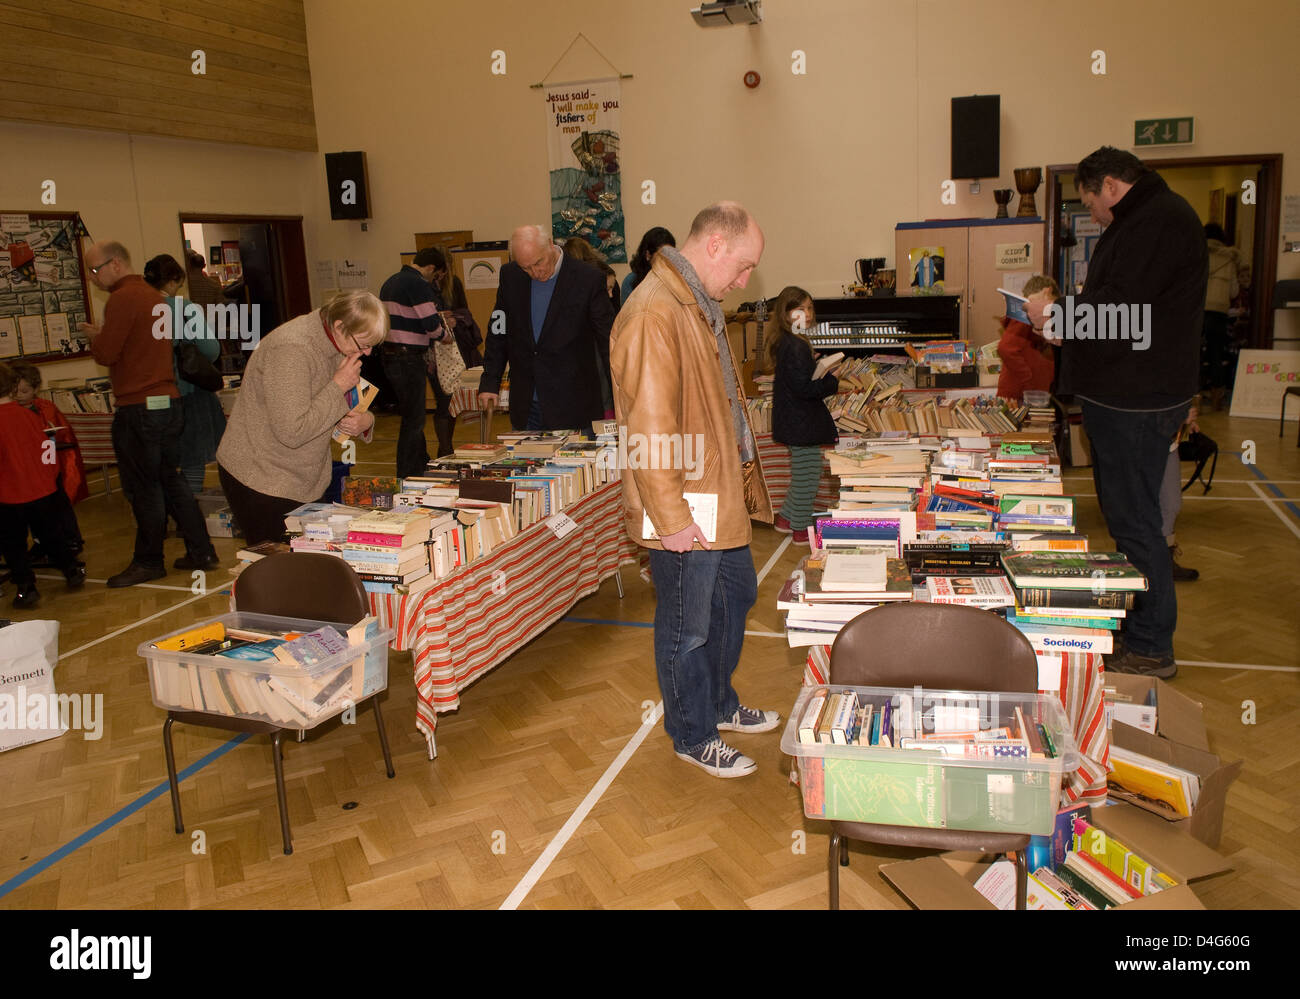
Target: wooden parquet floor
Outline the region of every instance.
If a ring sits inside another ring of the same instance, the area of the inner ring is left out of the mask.
[[[178,767],[209,761],[181,783],[186,833],[174,832],[161,741],[162,712],[153,706],[138,643],[226,606],[225,594],[193,595],[188,577],[176,571],[153,588],[108,591],[101,581],[127,564],[133,528],[129,509],[118,491],[79,505],[91,579],[83,593],[66,595],[59,580],[43,579],[44,604],[33,612],[4,611],[15,619],[54,618],[61,624],[58,690],[104,695],[103,738],[89,742],[77,732],[0,755],[0,905],[9,908],[496,908],[508,900],[522,908],[824,908],[827,827],[805,818],[776,734],[733,737],[760,765],[755,777],[721,782],[676,760],[659,722],[628,752],[658,694],[651,647],[654,596],[633,567],[623,567],[624,600],[609,581],[571,614],[609,624],[562,621],[466,691],[460,711],[440,717],[437,761],[430,762],[415,728],[410,656],[392,652],[384,711],[398,777],[386,780],[371,712],[363,709],[354,725],[331,724],[286,747],[286,775],[295,853],[282,854],[269,745],[264,736],[233,743],[222,731],[176,726]],[[1207,907],[1225,908],[1300,907],[1300,621],[1295,594],[1300,581],[1300,450],[1271,423],[1210,414],[1203,425],[1226,451],[1254,438],[1262,476],[1278,481],[1279,500],[1252,470],[1225,454],[1209,498],[1191,489],[1178,525],[1184,563],[1200,569],[1201,581],[1179,585],[1178,688],[1203,703],[1213,750],[1246,763],[1228,798],[1222,845],[1234,870],[1196,888]],[[749,636],[736,682],[745,703],[788,712],[801,682],[803,655],[778,637]],[[905,909],[908,905],[877,872],[878,864],[923,853],[856,846],[840,880],[845,908]],[[748,626],[755,632],[781,632],[774,596],[798,554],[787,546],[763,581]],[[391,468],[397,419],[382,416],[377,443],[360,454],[376,474]],[[753,541],[755,566],[763,567],[785,539],[760,526]],[[1102,542],[1104,529],[1093,497],[1081,499],[1082,527]],[[1092,493],[1091,479],[1085,471],[1069,474],[1073,491]],[[591,793],[622,753],[627,761],[599,794]],[[229,565],[239,542],[217,539]],[[562,832],[549,865],[533,866]],[[181,554],[180,540],[169,540],[169,559]]]

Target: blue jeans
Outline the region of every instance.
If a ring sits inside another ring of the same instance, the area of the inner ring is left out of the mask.
[[[1084,400],[1082,406],[1085,431],[1091,443],[1094,481],[1101,510],[1117,548],[1147,577],[1148,590],[1137,594],[1134,609],[1128,613],[1123,626],[1126,647],[1139,655],[1156,657],[1172,655],[1177,613],[1171,558],[1162,523],[1160,492],[1169,459],[1169,448],[1189,409],[1186,403],[1166,410],[1139,412],[1112,409]]]
[[[664,727],[678,752],[689,752],[718,737],[717,723],[732,718],[740,703],[731,681],[740,659],[747,613],[757,598],[757,581],[749,546],[734,549],[694,550],[682,553],[649,550],[650,564],[657,597],[654,636],[655,661],[664,707]]]

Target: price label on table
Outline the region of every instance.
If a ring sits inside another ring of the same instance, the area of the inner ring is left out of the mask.
[[[555,535],[560,540],[577,528],[578,524],[566,514],[562,513],[558,513],[547,519],[545,522],[547,526]]]

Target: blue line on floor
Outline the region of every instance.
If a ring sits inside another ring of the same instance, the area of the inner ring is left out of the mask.
[[[631,627],[654,628],[653,622],[624,621],[624,620],[607,619],[585,618],[566,616],[563,621],[578,623],[585,623]]]
[[[169,792],[169,782],[164,781],[112,815],[5,882],[0,885],[0,898],[17,888],[122,821],[160,796]],[[253,733],[241,733],[199,760],[179,772],[178,783],[193,775],[228,752],[247,739]]]
[[[1286,500],[1282,491],[1272,481],[1262,481],[1263,487],[1271,492],[1290,510],[1292,514],[1300,518],[1300,511],[1295,502]],[[1256,464],[1252,463],[1245,466],[1260,480],[1268,480],[1268,476]],[[1241,452],[1224,452],[1237,457],[1240,461]]]

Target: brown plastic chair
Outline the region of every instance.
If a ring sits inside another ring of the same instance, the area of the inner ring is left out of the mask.
[[[353,624],[370,614],[369,602],[362,581],[343,559],[318,553],[280,553],[256,561],[240,574],[234,588],[235,610],[295,619]],[[253,734],[268,734],[271,740],[280,820],[285,855],[293,853],[284,782],[282,736],[288,730],[271,723],[204,712],[169,710],[163,733],[176,833],[184,832],[171,732],[172,724],[178,722]],[[378,697],[369,696],[373,708],[388,778],[395,776]]]
[[[1034,692],[1037,688],[1037,661],[1030,643],[1017,629],[992,612],[972,607],[923,603],[899,603],[876,607],[852,619],[839,633],[830,653],[829,683],[848,686],[921,687],[932,690]],[[1031,836],[1024,834],[922,828],[833,820],[828,859],[829,909],[839,909],[838,865],[848,866],[848,839],[900,846],[1000,854],[1016,853],[1016,909],[1026,908],[1027,876],[1025,853]]]

